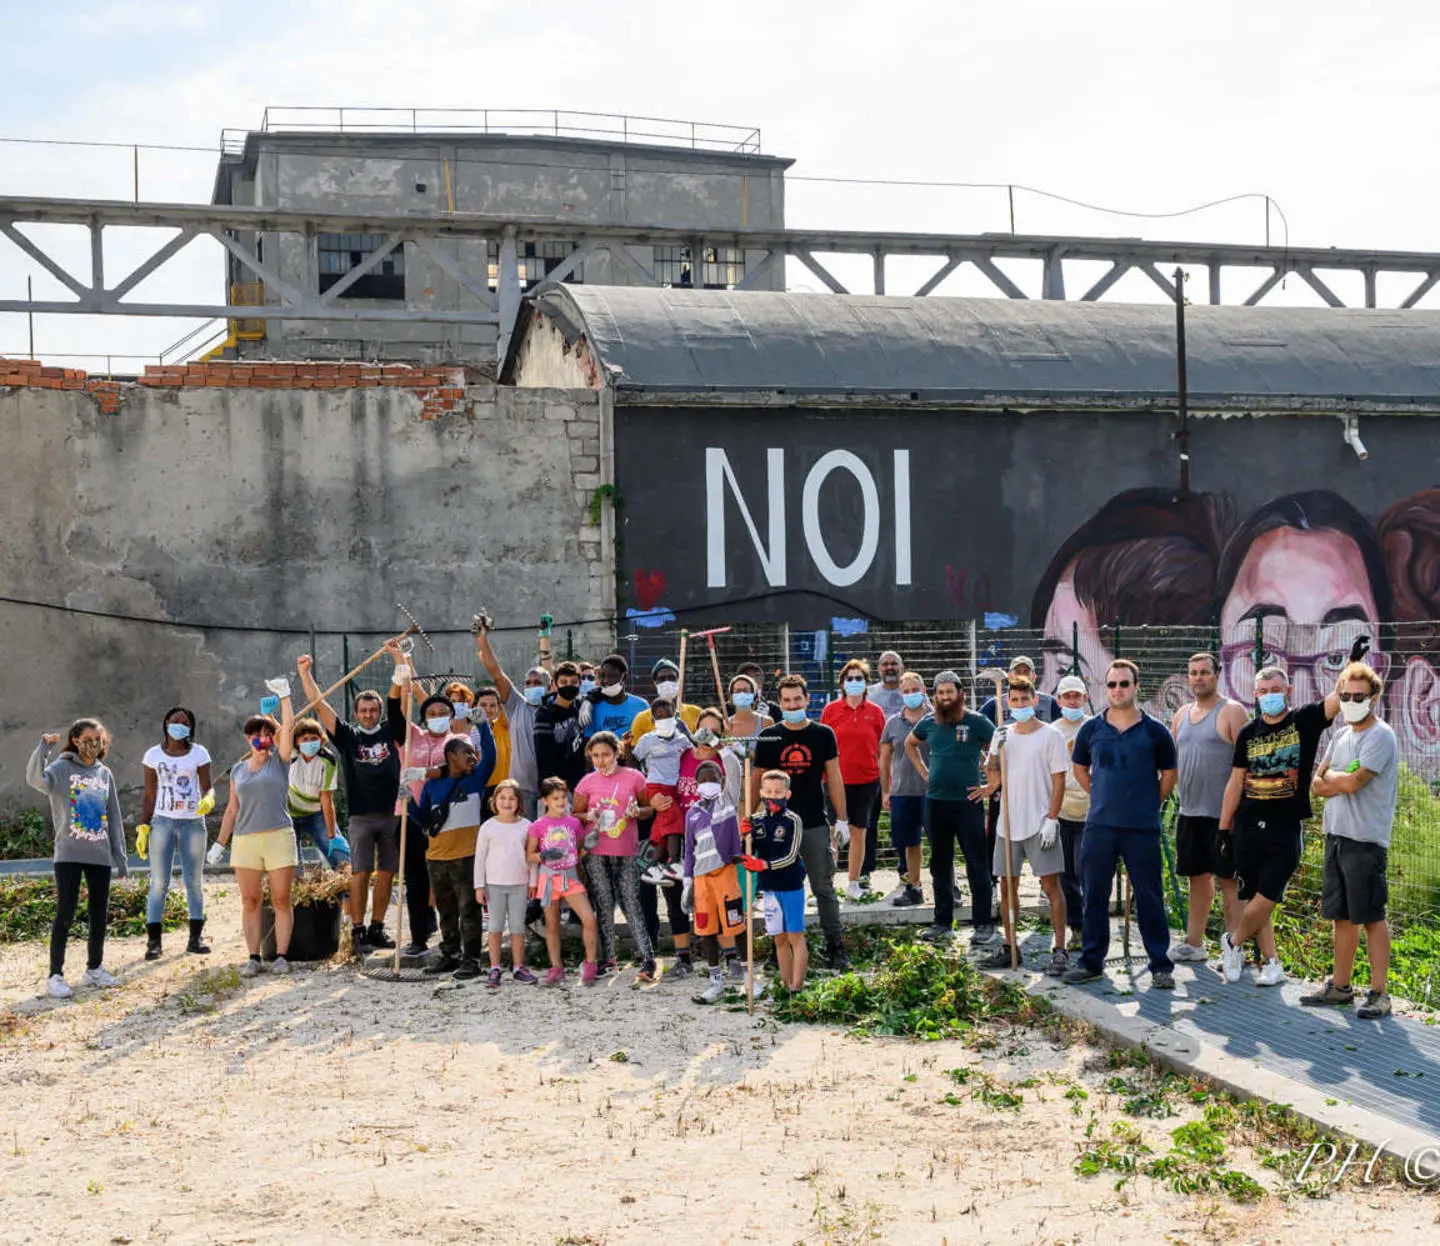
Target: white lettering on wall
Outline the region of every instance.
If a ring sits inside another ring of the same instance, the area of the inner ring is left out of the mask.
[[[865,575],[874,559],[878,547],[880,523],[879,497],[873,476],[860,458],[848,450],[831,450],[818,460],[807,475],[802,494],[802,524],[805,541],[816,567],[828,582],[838,587],[853,585]],[[820,524],[818,506],[820,490],[830,474],[837,470],[847,471],[859,485],[864,509],[863,529],[859,548],[851,562],[843,567],[835,563],[828,550]]]
[[[894,503],[895,525],[895,582],[897,586],[911,584],[911,550],[909,450],[894,450],[893,455]]]
[[[773,587],[785,587],[787,580],[785,518],[784,511],[784,449],[768,448],[767,455],[768,550],[762,541],[750,510],[745,501],[724,448],[706,447],[707,588],[723,588],[727,585],[725,535],[725,486],[727,482],[754,546],[769,585]]]

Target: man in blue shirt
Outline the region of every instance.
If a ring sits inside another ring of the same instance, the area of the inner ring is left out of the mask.
[[[1141,710],[1137,704],[1139,673],[1135,663],[1117,658],[1106,673],[1108,709],[1084,724],[1076,738],[1072,758],[1075,777],[1091,795],[1081,864],[1084,905],[1081,958],[1063,977],[1069,983],[1085,982],[1101,977],[1110,940],[1109,899],[1117,858],[1123,859],[1133,887],[1138,926],[1149,960],[1152,988],[1174,989],[1173,966],[1168,954],[1169,936],[1163,893],[1160,810],[1177,780],[1177,756],[1173,738],[1163,723]]]

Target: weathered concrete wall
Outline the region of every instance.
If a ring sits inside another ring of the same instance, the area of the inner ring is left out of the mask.
[[[41,731],[61,729],[79,713],[99,714],[117,736],[111,762],[127,786],[139,784],[142,750],[158,738],[160,717],[171,704],[188,704],[202,720],[199,737],[220,760],[239,752],[237,720],[256,708],[264,678],[293,668],[295,654],[309,647],[307,628],[350,632],[353,661],[370,651],[403,624],[393,603],[403,600],[430,629],[465,629],[474,610],[484,605],[506,631],[495,642],[506,667],[517,672],[534,659],[534,626],[543,611],[562,622],[603,618],[613,610],[613,569],[601,528],[589,525],[591,495],[600,478],[601,396],[474,386],[441,403],[408,389],[189,388],[124,386],[116,414],[102,414],[84,391],[0,387],[0,424],[6,444],[6,504],[0,518],[0,596],[185,623],[296,631],[290,635],[118,621],[0,602],[0,624],[9,646],[0,683],[0,807],[33,803],[23,781],[24,761]],[[421,670],[478,669],[469,633],[461,630],[417,657]],[[321,634],[316,643],[322,683],[341,674],[341,637]],[[593,653],[609,642],[609,626],[571,628],[577,650]]]

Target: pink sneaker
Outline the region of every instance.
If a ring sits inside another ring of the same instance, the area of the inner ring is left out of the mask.
[[[544,980],[544,985],[548,987],[552,987],[560,984],[565,979],[565,972],[562,966],[554,966],[548,972]]]
[[[598,968],[595,962],[591,961],[587,961],[582,964],[581,977],[582,985],[587,986],[593,985],[597,979],[598,975]]]

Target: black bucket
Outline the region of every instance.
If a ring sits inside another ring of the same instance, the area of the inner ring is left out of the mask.
[[[336,954],[340,943],[342,924],[342,910],[339,901],[300,905],[294,909],[294,926],[287,959],[291,961],[313,962],[328,960]],[[275,957],[274,912],[269,903],[263,903],[262,909],[261,954],[267,961]]]

